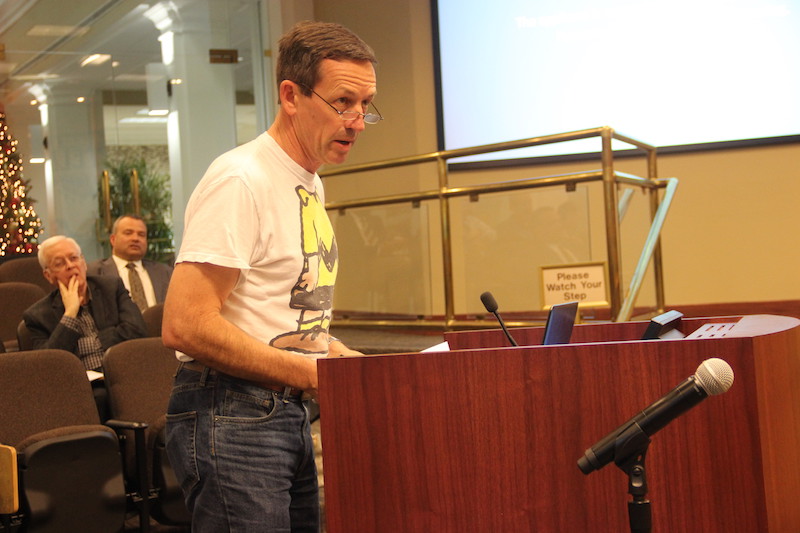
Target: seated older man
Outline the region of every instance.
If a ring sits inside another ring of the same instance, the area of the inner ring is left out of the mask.
[[[111,346],[126,340],[147,336],[147,329],[139,310],[130,297],[120,277],[87,277],[87,265],[80,248],[75,240],[64,236],[54,236],[39,244],[38,257],[44,276],[56,289],[50,294],[27,309],[22,317],[30,332],[34,349],[51,348],[67,350],[77,355],[87,370],[101,370],[103,353]]]

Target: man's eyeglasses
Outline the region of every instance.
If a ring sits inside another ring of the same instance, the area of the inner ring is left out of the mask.
[[[361,113],[357,111],[341,111],[317,93],[312,88],[298,83],[298,85],[305,87],[324,102],[339,115],[342,120],[349,121],[355,120],[361,116],[366,124],[376,124],[382,120],[383,118],[376,106],[371,101],[370,104],[375,110],[377,114],[373,113]]]
[[[72,254],[67,257],[59,256],[52,260],[50,264],[47,268],[53,272],[58,272],[72,265],[77,263],[81,260],[83,256],[78,254]]]

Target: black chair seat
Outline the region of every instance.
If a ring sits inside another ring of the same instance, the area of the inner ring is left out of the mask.
[[[126,496],[118,437],[114,431],[101,424],[88,379],[83,366],[75,355],[61,350],[37,350],[0,354],[0,405],[8,407],[0,410],[0,443],[13,446],[17,454],[19,513],[5,523],[19,520],[21,531],[28,533],[51,533],[73,531],[96,533],[118,533],[123,526],[126,508]]]

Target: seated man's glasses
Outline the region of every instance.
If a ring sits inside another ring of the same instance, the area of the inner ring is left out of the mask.
[[[48,269],[54,272],[60,271],[66,268],[70,265],[78,263],[81,259],[82,255],[74,254],[65,258],[60,256],[53,259],[48,267]]]

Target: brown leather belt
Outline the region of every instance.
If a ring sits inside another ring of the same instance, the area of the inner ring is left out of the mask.
[[[257,383],[249,381],[248,382],[269,390],[283,395],[283,397],[302,398],[303,394],[303,390],[282,385],[276,385]],[[183,368],[198,372],[202,372],[208,369],[212,373],[221,373],[194,360],[192,361],[182,362],[182,368]]]

